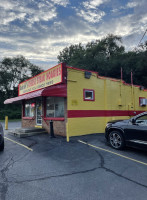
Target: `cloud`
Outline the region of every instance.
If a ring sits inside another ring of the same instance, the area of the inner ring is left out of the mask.
[[[56,8],[53,3],[51,3],[48,1],[44,1],[42,0],[38,2],[39,1],[29,0],[20,0],[22,1],[14,0],[1,0],[0,5],[0,15],[1,19],[0,22],[1,25],[7,25],[18,20],[26,22],[26,23],[29,26],[34,23],[36,22],[45,21],[49,21],[55,18],[56,18],[57,14]]]
[[[96,9],[96,7],[100,6],[100,5],[106,1],[107,0],[91,0],[83,2],[83,6],[87,9]]]
[[[105,12],[101,11],[93,10],[94,11],[89,10],[85,11],[86,10],[81,10],[80,12],[78,11],[77,15],[81,17],[85,20],[89,22],[94,23],[98,22],[103,18],[101,17],[105,16]]]
[[[69,0],[51,0],[53,3],[58,5],[66,7],[69,3]]]
[[[85,1],[81,4],[81,8],[77,8],[76,11],[77,15],[79,16],[88,22],[92,23],[96,23],[100,21],[103,17],[104,15],[105,17],[105,12],[99,9],[99,6],[104,3],[108,1],[109,0],[88,0],[90,1]]]
[[[1,8],[5,10],[12,10],[16,5],[17,7],[17,1],[15,5],[13,0],[12,1],[6,0],[1,0],[0,3],[0,8]]]
[[[135,0],[130,2],[116,10],[116,13],[115,17],[112,17],[108,20],[104,22],[99,27],[99,32],[105,34],[112,33],[121,36],[123,39],[123,44],[125,47],[127,51],[132,49],[137,46],[144,33],[146,29],[147,19],[147,14],[146,10],[147,4],[146,0],[142,0],[138,2],[139,1]],[[147,40],[147,36],[145,36],[143,41]],[[123,12],[121,16],[121,14],[122,10]],[[116,17],[117,15],[118,13],[118,17]]]
[[[128,8],[133,8],[137,6],[138,4],[139,6],[139,2],[128,2],[127,5]]]
[[[87,23],[83,21],[73,17],[68,18],[61,21],[56,21],[51,25],[44,30],[43,25],[41,25],[35,29],[34,25],[30,30],[28,27],[24,30],[19,27],[18,30],[14,27],[13,27],[16,31],[15,35],[13,32],[13,34],[7,30],[7,36],[5,35],[1,36],[0,39],[4,43],[3,47],[1,46],[0,52],[3,54],[0,54],[4,57],[8,55],[13,57],[20,54],[32,60],[36,63],[41,61],[47,63],[47,62],[51,63],[51,59],[55,64],[55,60],[57,63],[57,55],[59,55],[59,52],[63,50],[63,48],[72,44],[77,44],[81,42],[85,44],[89,41],[95,39],[95,35],[90,31],[89,26],[87,31]],[[9,46],[8,45],[12,47],[7,50],[4,46]],[[33,34],[31,35],[32,28],[34,28],[33,30]],[[20,33],[20,32],[22,32],[22,37]],[[43,31],[39,31],[39,29],[41,30]]]
[[[0,14],[0,24],[3,25],[8,25],[9,23],[14,21],[18,19],[21,21],[23,21],[26,15],[26,13],[17,13],[17,14],[14,12],[9,12],[1,11]]]
[[[119,35],[123,37],[124,44],[128,49],[138,43],[146,28],[147,20],[147,14],[146,10],[147,4],[147,0],[132,0],[124,1],[110,0],[87,0],[83,1],[67,0],[0,0],[0,57],[1,59],[6,56],[15,56],[20,54],[31,60],[35,63],[45,67],[49,63],[50,67],[57,63],[57,57],[62,49],[73,44],[83,43],[83,45],[91,41],[102,38],[110,33]]]

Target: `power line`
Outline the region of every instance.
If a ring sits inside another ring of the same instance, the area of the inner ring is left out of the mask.
[[[144,37],[147,32],[147,28],[144,33],[137,46],[133,48],[134,49],[131,49],[136,51],[137,49],[137,47],[139,47],[140,44]]]
[[[146,33],[147,33],[147,29],[146,29],[142,37],[137,46],[139,46],[139,45],[143,39]]]

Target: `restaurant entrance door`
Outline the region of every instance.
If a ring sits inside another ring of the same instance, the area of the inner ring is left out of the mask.
[[[37,99],[36,104],[36,125],[41,126],[42,124],[42,103],[41,99]]]

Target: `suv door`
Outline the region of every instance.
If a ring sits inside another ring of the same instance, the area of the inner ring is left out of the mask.
[[[136,119],[134,123],[131,123],[131,121],[127,128],[126,132],[127,138],[128,141],[131,142],[142,145],[146,145],[147,147],[147,115],[142,115],[144,116],[141,116],[137,118]]]

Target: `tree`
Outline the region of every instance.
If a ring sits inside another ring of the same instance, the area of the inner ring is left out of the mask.
[[[59,62],[64,62],[68,64],[69,65],[75,66],[77,63],[78,61],[78,66],[82,66],[81,65],[84,61],[84,57],[85,51],[84,47],[83,47],[80,42],[78,45],[72,45],[63,49],[62,53],[61,51],[60,53],[57,58],[58,58]]]
[[[18,84],[23,81],[29,78],[38,74],[43,71],[38,66],[34,65],[29,61],[22,56],[19,56],[11,58],[8,57],[3,59],[0,63],[0,116],[1,120],[6,115],[8,115],[10,119],[11,118],[21,118],[21,109],[20,105],[4,105],[3,103],[5,99],[18,96]]]
[[[120,79],[121,75],[121,67],[123,70],[123,78],[127,83],[131,83],[131,70],[133,73],[133,80],[134,84],[141,85],[147,87],[147,64],[146,60],[147,56],[147,41],[145,41],[145,43],[140,45],[137,50],[133,51],[125,52],[125,49],[123,45],[122,46],[122,41],[121,37],[115,35],[109,34],[109,35],[105,37],[100,40],[96,40],[91,42],[89,42],[85,45],[80,44],[78,45],[72,45],[69,47],[67,47],[60,52],[58,57],[57,57],[59,62],[65,62],[69,65],[76,67],[94,71],[98,72],[100,76],[101,75]]]
[[[12,97],[17,96],[16,92],[16,88],[17,88],[19,83],[33,76],[34,76],[43,71],[38,67],[34,65],[29,61],[22,56],[16,56],[18,57],[10,58],[4,58],[0,63],[0,87],[1,91],[4,91],[7,97],[8,98]]]
[[[124,48],[125,47],[121,46],[121,38],[117,36],[112,35],[108,35],[108,36],[102,39],[103,40],[98,40],[87,43],[85,46],[80,43],[79,45],[72,45],[69,47],[67,47],[60,52],[58,57],[59,62],[65,62],[69,65],[73,65],[72,66],[92,70],[97,71],[102,74],[105,75],[106,75],[107,68],[110,67],[109,64],[109,59],[117,55],[119,55],[123,53],[124,52]]]

